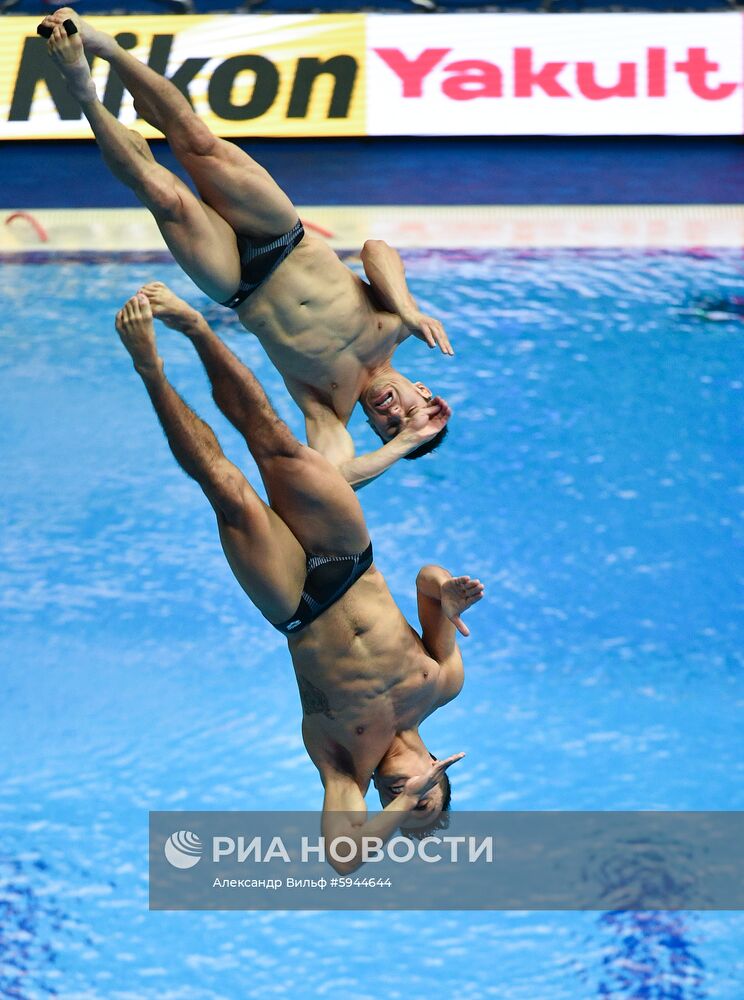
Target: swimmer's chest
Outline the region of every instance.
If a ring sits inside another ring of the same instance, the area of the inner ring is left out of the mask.
[[[349,775],[363,788],[399,732],[415,727],[433,708],[436,695],[438,665],[424,657],[413,669],[381,671],[371,674],[361,673],[346,662],[334,677],[328,676],[324,680],[315,674],[313,681],[298,672],[297,677],[303,711],[303,736],[310,756],[319,768],[329,764],[337,771]]]
[[[366,370],[386,360],[395,348],[399,320],[391,314],[378,310],[370,301],[369,287],[339,261],[333,252],[326,248],[331,258],[304,255],[296,251],[243,307],[240,317],[245,327],[256,335],[274,364],[284,375],[312,387],[324,395],[323,402],[328,403],[330,395],[354,393],[351,406],[358,397],[357,381],[364,381]],[[348,400],[334,400],[336,412],[348,406]]]
[[[372,773],[383,757],[394,739],[396,730],[391,716],[366,717],[362,714],[354,719],[342,713],[337,719],[303,717],[303,735],[308,752],[316,765],[321,770],[329,765],[334,771],[349,776],[361,787],[365,787]]]
[[[432,710],[436,699],[439,665],[412,645],[408,647],[402,642],[393,650],[372,652],[362,649],[359,640],[351,640],[349,649],[318,658],[295,658],[295,670],[303,713],[303,721],[317,736],[354,751],[355,760],[362,751],[372,753],[378,744],[385,750],[396,733],[414,726]]]
[[[316,324],[311,316],[299,315],[293,319],[295,327],[289,322],[281,323],[276,329],[274,321],[264,329],[254,331],[275,368],[280,372],[291,395],[307,416],[315,405],[329,410],[345,422],[349,417],[358,399],[366,378],[366,370],[357,357],[356,347],[357,331],[349,327],[337,331],[327,325]]]

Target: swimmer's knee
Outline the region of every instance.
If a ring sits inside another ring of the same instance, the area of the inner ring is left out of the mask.
[[[172,219],[177,218],[184,213],[184,201],[178,186],[186,188],[176,176],[156,162],[150,153],[147,157],[133,156],[123,157],[104,153],[104,161],[115,176],[128,186],[145,206],[159,219]],[[132,132],[133,145],[137,141],[134,137],[137,133]],[[146,141],[138,137],[142,143]]]
[[[255,495],[240,471],[225,458],[224,462],[218,462],[212,467],[208,481],[202,484],[203,489],[219,517],[230,527],[240,528],[245,526],[251,506],[251,500]]]
[[[269,435],[267,435],[266,446],[267,458],[292,462],[304,462],[305,453],[312,450],[300,443],[284,422],[277,417]]]
[[[184,215],[185,211],[184,203],[176,183],[176,179],[166,171],[156,165],[156,170],[145,172],[138,186],[138,193],[141,200],[157,219],[163,221],[175,221]]]
[[[167,136],[170,145],[180,153],[186,153],[201,156],[211,156],[218,152],[222,142],[210,130],[197,114],[190,109],[176,115],[174,120],[169,126]]]

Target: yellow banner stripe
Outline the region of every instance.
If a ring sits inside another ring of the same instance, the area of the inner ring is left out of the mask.
[[[328,136],[365,134],[366,108],[365,77],[365,15],[248,15],[244,16],[139,16],[90,18],[90,24],[119,37],[120,43],[139,59],[178,82],[188,93],[195,109],[214,133],[223,136]],[[92,133],[65,89],[57,69],[47,53],[45,41],[35,34],[38,19],[8,17],[0,25],[0,134],[4,138],[90,138]],[[147,137],[161,134],[137,118],[130,95],[122,90],[105,60],[95,59],[92,69],[99,96],[121,122],[134,126]]]

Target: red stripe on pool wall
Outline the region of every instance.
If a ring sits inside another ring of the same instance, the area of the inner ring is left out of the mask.
[[[6,226],[17,219],[22,219],[27,221],[32,227],[41,242],[48,242],[48,235],[46,231],[39,221],[29,212],[19,210],[9,214],[5,220]]]
[[[742,116],[740,134],[744,135],[744,11],[739,14],[741,21],[741,36],[742,43],[740,64],[739,81],[740,91],[742,103]]]

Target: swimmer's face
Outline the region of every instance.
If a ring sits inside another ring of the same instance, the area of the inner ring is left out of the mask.
[[[423,408],[432,398],[432,392],[421,382],[412,382],[397,372],[387,372],[373,379],[365,389],[360,399],[361,403],[369,422],[381,438],[387,442],[399,434],[413,416]]]

